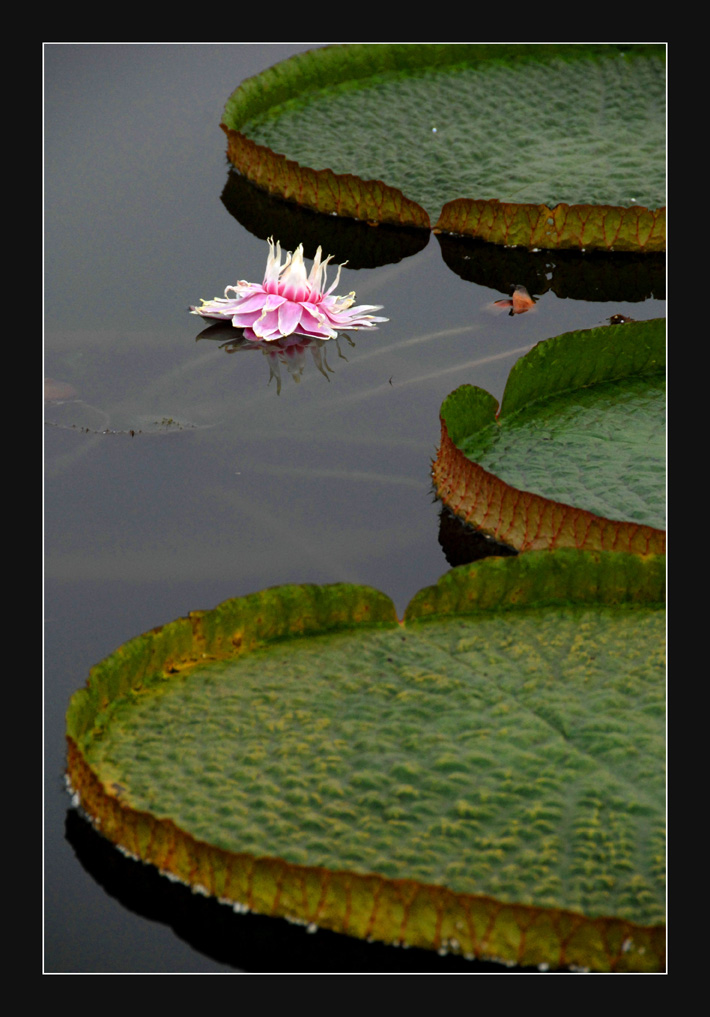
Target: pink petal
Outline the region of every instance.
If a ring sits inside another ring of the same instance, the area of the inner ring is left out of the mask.
[[[257,310],[246,314],[239,313],[232,315],[232,323],[234,327],[243,328],[251,327],[260,316],[260,311]]]
[[[302,311],[300,321],[299,330],[302,334],[306,334],[323,338],[328,338],[333,337],[334,331],[325,320],[324,323],[322,315],[318,316],[310,312],[306,307],[302,305]]]
[[[287,336],[294,332],[299,324],[302,314],[302,308],[300,304],[291,301],[287,301],[279,307],[278,314],[278,327],[281,335]]]
[[[252,325],[252,329],[256,335],[262,338],[268,338],[279,335],[278,318],[278,311],[272,311],[254,321]]]
[[[263,309],[267,311],[275,310],[286,302],[286,297],[278,294],[269,294],[264,302]]]
[[[269,298],[270,297],[261,290],[244,298],[236,302],[235,311],[242,313],[254,310],[261,311]]]

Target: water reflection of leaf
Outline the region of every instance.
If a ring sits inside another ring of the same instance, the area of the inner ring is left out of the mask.
[[[439,515],[439,531],[438,540],[448,563],[452,567],[463,565],[489,557],[506,557],[515,555],[519,552],[510,546],[499,543],[487,535],[467,525],[443,505]]]
[[[329,374],[335,373],[328,362],[325,347],[326,341],[295,334],[278,340],[262,341],[249,340],[243,337],[242,330],[238,330],[238,337],[234,338],[235,329],[229,324],[218,324],[210,327],[199,334],[196,339],[224,340],[226,335],[230,338],[220,343],[220,348],[231,354],[239,352],[259,351],[267,358],[269,366],[269,384],[275,379],[277,396],[281,391],[282,382],[281,367],[283,366],[295,383],[300,382],[307,363],[309,354],[318,371],[330,382]],[[341,333],[337,338],[327,341],[336,347],[339,358],[347,361],[347,357],[343,354],[339,340],[343,339],[353,348],[355,344],[347,333]]]
[[[505,973],[507,969],[494,962],[473,961],[456,954],[432,951],[414,947],[404,951],[392,945],[365,941],[320,929],[317,936],[310,934],[304,925],[252,913],[238,912],[179,883],[172,883],[158,873],[156,869],[119,852],[75,808],[69,808],[65,820],[65,838],[85,872],[122,906],[152,922],[170,927],[179,938],[218,963],[255,973],[271,973],[274,957],[288,958],[289,966],[299,972],[345,971],[358,973],[364,970],[388,972],[394,969],[414,973],[430,972],[449,973],[455,971],[470,974],[475,971]],[[530,967],[525,973],[537,973],[537,967]]]
[[[349,271],[397,263],[416,254],[428,245],[430,235],[428,230],[402,228],[381,224],[376,230],[364,222],[320,213],[268,193],[235,171],[231,169],[221,196],[222,203],[230,214],[251,233],[264,241],[273,235],[279,237],[284,249],[293,250],[299,243],[303,244],[306,257],[313,258],[319,245],[333,255],[335,264],[347,259]]]
[[[666,260],[664,254],[638,254],[622,252],[584,252],[571,250],[555,251],[544,250],[530,251],[520,248],[508,248],[479,240],[437,234],[443,261],[459,278],[503,293],[514,284],[521,283],[531,292],[539,296],[551,291],[559,298],[606,302],[613,301],[639,302],[650,298],[665,299],[665,278]]]

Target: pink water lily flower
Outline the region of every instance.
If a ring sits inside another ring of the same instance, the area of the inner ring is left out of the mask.
[[[233,327],[244,329],[244,338],[256,341],[273,341],[295,334],[321,339],[335,338],[339,331],[363,328],[377,328],[376,323],[389,320],[369,313],[381,309],[379,305],[353,306],[355,293],[337,297],[333,293],[340,279],[341,265],[331,286],[325,291],[327,267],[332,255],[321,261],[322,249],[318,247],[310,274],[306,274],[302,244],[292,253],[288,253],[282,266],[280,243],[268,238],[269,252],[263,284],[242,281],[226,288],[224,297],[202,302],[202,307],[190,307],[191,313],[217,320],[231,320]]]

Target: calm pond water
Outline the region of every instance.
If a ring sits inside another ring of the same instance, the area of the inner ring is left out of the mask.
[[[45,403],[45,971],[56,972],[486,971],[456,958],[364,944],[321,932],[311,935],[285,922],[241,915],[174,886],[104,843],[73,810],[63,785],[65,709],[91,667],[127,639],[199,608],[280,583],[348,581],[373,585],[393,597],[400,615],[416,590],[435,581],[462,553],[441,522],[430,484],[430,463],[439,441],[439,404],[459,383],[472,382],[500,397],[512,364],[530,345],[561,332],[603,324],[614,313],[644,319],[665,315],[663,262],[574,256],[526,255],[327,220],[261,197],[230,172],[219,122],[226,97],[244,78],[315,44],[48,45],[45,50],[46,251],[45,366],[50,401]],[[258,350],[230,350],[225,335],[201,334],[208,323],[186,313],[188,305],[216,296],[239,278],[261,281],[271,234],[290,250],[303,239],[309,258],[319,243],[339,262],[349,258],[338,292],[357,291],[358,302],[382,304],[390,321],[371,333],[357,332],[290,366],[278,367]],[[534,314],[494,316],[485,308],[521,282],[539,299]]]

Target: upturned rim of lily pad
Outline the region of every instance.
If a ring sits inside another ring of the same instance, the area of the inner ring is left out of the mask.
[[[440,409],[441,441],[431,471],[437,497],[460,519],[496,541],[521,552],[570,548],[652,554],[666,554],[666,532],[661,528],[607,517],[525,490],[518,489],[467,456],[457,445],[468,435],[472,435],[546,399],[606,382],[661,374],[665,368],[666,319],[651,319],[566,333],[540,342],[516,362],[508,379],[500,406],[493,395],[469,383],[460,386],[446,397]]]
[[[646,926],[613,916],[593,917],[561,908],[503,903],[488,896],[454,892],[445,886],[385,877],[375,872],[337,871],[286,862],[282,858],[230,851],[193,838],[169,818],[136,809],[123,800],[123,787],[95,771],[86,758],[85,746],[109,724],[114,701],[182,676],[194,664],[236,658],[275,641],[299,637],[324,633],[405,627],[436,617],[472,615],[523,608],[581,604],[662,609],[665,601],[665,558],[657,556],[560,551],[485,561],[453,570],[412,598],[403,622],[398,622],[391,599],[374,589],[346,584],[277,587],[227,601],[210,611],[198,611],[128,642],[91,670],[86,686],[73,695],[67,715],[68,764],[67,779],[75,801],[101,834],[127,854],[151,864],[166,875],[241,910],[282,917],[367,939],[462,952],[468,956],[511,963],[610,970],[662,970],[665,963],[665,925]]]
[[[441,43],[341,43],[295,55],[242,82],[227,100],[221,124],[228,141],[227,156],[235,167],[255,185],[273,195],[318,212],[362,220],[373,225],[386,224],[475,238],[504,246],[555,250],[568,249],[660,253],[666,249],[666,207],[650,209],[640,205],[629,206],[560,203],[552,209],[543,204],[505,202],[495,199],[457,196],[444,204],[433,226],[427,210],[396,187],[380,179],[364,180],[355,174],[338,174],[329,169],[313,169],[250,139],[241,129],[249,119],[294,96],[344,82],[358,82],[381,72],[430,69],[490,59],[520,62],[533,58],[600,56],[614,51],[637,54],[666,52],[664,44],[530,43],[461,44]]]

